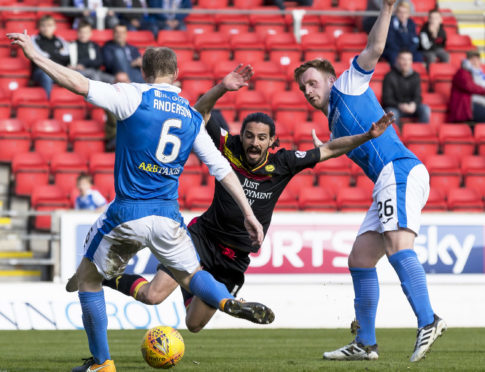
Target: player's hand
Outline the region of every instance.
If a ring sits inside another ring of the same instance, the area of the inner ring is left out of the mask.
[[[264,237],[263,228],[262,226],[254,215],[250,215],[252,216],[245,216],[244,224],[246,229],[248,232],[253,246],[255,246],[260,247],[263,241]]]
[[[312,135],[313,141],[315,148],[317,148],[323,145],[324,143],[317,137],[315,129],[312,129]]]
[[[26,30],[25,29],[24,33],[8,33],[6,36],[11,40],[11,44],[13,45],[17,45],[21,47],[26,58],[30,60],[32,60],[37,53],[31,40],[30,36],[28,35]]]
[[[248,86],[248,81],[250,80],[254,73],[252,66],[248,65],[244,66],[243,64],[239,64],[235,69],[223,78],[222,83],[225,88],[229,91],[236,91],[245,86]]]
[[[368,133],[371,138],[375,138],[381,135],[388,127],[390,125],[394,122],[394,116],[393,112],[388,112],[375,123],[373,123],[371,127],[368,132]]]
[[[390,6],[391,7],[395,4],[396,0],[384,0],[384,4],[386,4]]]

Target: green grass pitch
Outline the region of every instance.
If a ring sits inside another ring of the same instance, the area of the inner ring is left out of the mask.
[[[191,334],[187,331],[181,331],[185,341],[186,349],[185,356],[174,369],[178,371],[316,371],[324,370],[333,371],[485,371],[485,328],[464,329],[458,328],[448,330],[435,344],[425,360],[418,363],[408,362],[415,340],[415,329],[379,329],[377,335],[379,343],[380,357],[379,361],[363,361],[345,362],[325,361],[321,357],[323,351],[335,349],[351,341],[352,337],[348,330],[336,329],[269,329],[247,330],[205,330],[198,334]],[[38,372],[59,371],[70,371],[73,366],[80,365],[81,358],[90,356],[84,331],[0,331],[0,372],[34,371]],[[110,350],[118,371],[153,371],[142,359],[140,345],[144,330],[109,331]]]

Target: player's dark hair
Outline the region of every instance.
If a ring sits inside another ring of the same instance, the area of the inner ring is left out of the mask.
[[[436,7],[434,8],[430,10],[429,9],[428,16],[428,18],[431,14],[436,13],[440,14],[440,11],[438,7]]]
[[[177,58],[175,53],[172,49],[165,47],[157,47],[155,48],[148,48],[145,52],[143,56],[142,63],[142,69],[145,75],[147,81],[154,78],[164,76],[171,75],[175,75],[177,71]]]
[[[314,68],[320,72],[329,74],[336,77],[335,70],[331,62],[325,59],[313,59],[315,60],[308,61],[304,63],[294,70],[294,77],[296,82],[299,83],[299,80],[302,74],[310,68]]]
[[[399,50],[398,55],[403,54],[411,54],[412,56],[412,52],[411,50],[406,48],[403,48]]]
[[[271,117],[264,113],[260,112],[256,112],[250,114],[246,116],[242,123],[241,129],[240,133],[242,137],[248,123],[251,122],[257,122],[265,124],[269,126],[270,132],[270,137],[275,137],[275,124]],[[280,139],[276,138],[271,147],[272,148],[279,147],[279,140]]]

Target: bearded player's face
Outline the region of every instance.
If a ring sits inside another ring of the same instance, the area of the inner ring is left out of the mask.
[[[269,125],[259,122],[248,122],[241,136],[245,160],[250,165],[254,167],[258,165],[264,161],[269,148],[274,143],[274,137],[270,137],[270,129]]]

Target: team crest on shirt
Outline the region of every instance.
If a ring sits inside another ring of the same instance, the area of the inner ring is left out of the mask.
[[[305,157],[307,152],[305,151],[296,151],[295,154],[296,157],[299,158],[303,158]]]
[[[265,170],[268,172],[273,172],[275,170],[275,166],[271,164],[265,166]]]

